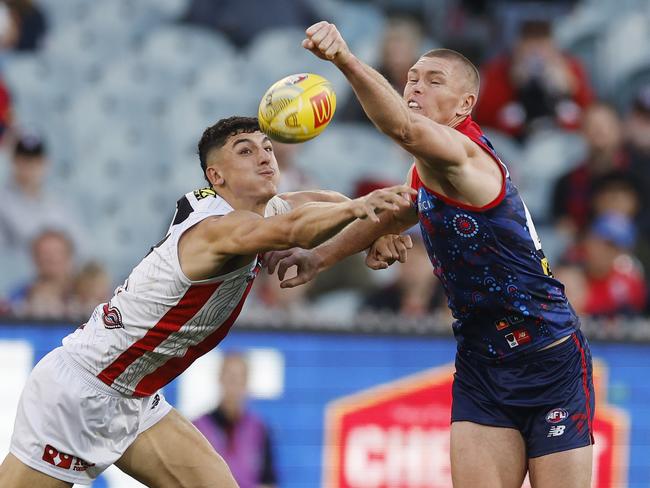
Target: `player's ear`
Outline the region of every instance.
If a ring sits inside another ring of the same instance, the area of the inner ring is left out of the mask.
[[[218,169],[214,166],[208,166],[206,169],[206,175],[213,187],[224,186],[225,180]]]
[[[477,98],[475,94],[467,92],[463,96],[459,107],[459,111],[458,115],[469,115],[473,109]]]

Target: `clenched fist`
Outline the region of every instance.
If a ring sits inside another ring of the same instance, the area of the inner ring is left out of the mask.
[[[331,61],[339,67],[345,64],[351,58],[352,54],[345,41],[334,24],[325,21],[321,21],[309,27],[306,31],[306,38],[302,42],[303,47],[322,59]]]

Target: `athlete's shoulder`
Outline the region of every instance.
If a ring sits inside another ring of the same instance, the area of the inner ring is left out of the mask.
[[[174,216],[170,228],[181,224],[189,219],[191,215],[225,215],[233,210],[231,206],[211,188],[207,187],[194,190],[187,193],[178,199]]]

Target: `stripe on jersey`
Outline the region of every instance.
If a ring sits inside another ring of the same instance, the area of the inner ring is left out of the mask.
[[[171,334],[177,331],[199,311],[222,283],[218,282],[204,285],[194,285],[189,288],[178,303],[167,311],[154,327],[148,330],[146,334],[127,349],[112,363],[97,375],[100,380],[110,386],[129,366],[148,351],[152,351],[168,338]]]
[[[132,395],[138,397],[149,396],[170,382],[184,371],[199,357],[216,347],[226,336],[239,315],[253,283],[252,279],[247,286],[239,302],[228,318],[223,322],[221,326],[214,331],[201,342],[188,348],[185,354],[181,357],[175,357],[170,359],[161,366],[155,371],[142,378],[136,386]]]

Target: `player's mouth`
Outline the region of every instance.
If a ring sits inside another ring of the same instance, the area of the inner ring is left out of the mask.
[[[259,172],[257,173],[263,176],[271,177],[275,175],[275,171],[271,169],[267,169]]]
[[[414,100],[409,100],[407,104],[410,109],[419,110],[421,110],[421,105],[420,107],[419,103]]]

